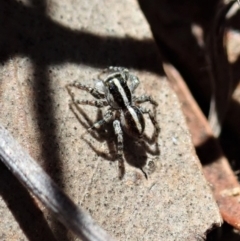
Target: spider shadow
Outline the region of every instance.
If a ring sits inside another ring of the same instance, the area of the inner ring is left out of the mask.
[[[96,121],[103,119],[103,113],[101,109],[98,109],[96,119],[95,121],[92,121],[84,110],[77,104],[73,102],[68,105],[70,105],[70,109],[73,113],[77,119],[80,124],[85,128],[86,132],[81,137],[90,147],[92,149],[100,156],[110,161],[114,161],[114,156],[110,153],[114,153],[116,150],[114,142],[114,134],[113,127],[112,129],[110,123],[105,124],[102,128],[100,128],[97,130],[87,131],[87,129],[93,125]],[[89,135],[96,140],[100,142],[106,142],[109,152],[109,154],[99,150],[97,150],[91,142],[84,137],[87,135]]]
[[[148,177],[142,168],[147,164],[148,157],[147,153],[155,156],[160,154],[160,149],[159,151],[158,143],[155,142],[154,149],[149,145],[153,145],[153,138],[151,138],[146,135],[141,140],[137,140],[133,138],[128,135],[123,131],[123,138],[124,142],[123,143],[124,147],[123,148],[123,155],[124,159],[128,164],[141,170],[146,178]],[[90,141],[85,138],[85,133],[82,138],[88,145],[96,154],[104,159],[112,162],[117,161],[117,142],[113,127],[113,122],[107,123],[97,130],[95,130],[86,133],[92,135],[90,136],[100,142],[106,142],[107,146],[108,153],[98,150]],[[103,119],[103,113],[102,109],[98,109],[97,114],[95,121],[92,121],[83,109],[79,105],[75,103],[71,103],[70,108],[73,113],[79,122],[86,130],[90,127],[97,121]],[[124,171],[123,176],[125,173],[125,169]]]

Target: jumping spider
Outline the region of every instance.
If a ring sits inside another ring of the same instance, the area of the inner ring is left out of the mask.
[[[93,124],[87,131],[98,128],[107,123],[113,120],[113,126],[115,134],[117,137],[117,158],[119,165],[119,177],[122,178],[124,173],[123,150],[123,135],[122,128],[129,135],[137,139],[141,139],[144,133],[145,127],[145,122],[143,114],[148,114],[151,121],[155,129],[154,140],[156,142],[160,129],[158,124],[154,116],[150,110],[142,107],[138,104],[145,102],[149,102],[156,107],[158,105],[156,101],[153,100],[151,96],[145,95],[138,97],[134,96],[133,93],[140,83],[138,78],[134,75],[130,73],[128,69],[121,67],[114,67],[110,66],[109,68],[103,70],[98,76],[98,80],[96,83],[94,88],[84,85],[76,81],[68,85],[67,89],[74,103],[78,104],[95,106],[99,108],[109,106],[108,110],[104,115],[102,119]],[[82,100],[76,99],[74,94],[68,86],[72,86],[90,93],[97,100]],[[101,78],[102,74],[108,74],[106,78]],[[146,178],[147,177],[145,172],[143,172]]]

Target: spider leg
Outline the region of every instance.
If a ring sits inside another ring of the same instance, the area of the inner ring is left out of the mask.
[[[119,170],[119,178],[122,179],[125,171],[124,165],[123,154],[123,133],[121,128],[120,121],[118,120],[114,120],[113,125],[115,134],[117,137],[117,155]]]
[[[100,108],[106,106],[108,106],[109,105],[107,101],[105,100],[84,100],[74,99],[74,102],[77,104],[85,105],[89,105],[94,106]]]
[[[140,104],[146,102],[150,102],[152,105],[157,106],[158,106],[158,103],[150,96],[147,95],[143,95],[139,97],[135,97],[134,99],[135,103]]]
[[[131,74],[130,73],[128,77],[129,79],[130,85],[130,89],[132,92],[133,93],[140,83],[140,82],[137,76]]]
[[[70,88],[67,88],[68,92],[71,97],[73,102],[77,104],[86,105],[96,106],[96,107],[100,108],[106,106],[108,106],[109,105],[107,101],[108,100],[80,100],[75,98],[75,95]]]
[[[82,90],[89,92],[92,96],[98,99],[101,99],[105,97],[106,96],[102,93],[97,90],[99,89],[94,88],[84,85],[77,81],[73,81],[75,82],[68,84],[70,85],[67,85],[67,89],[69,93],[71,91],[68,87],[71,86],[75,87]]]
[[[156,120],[155,116],[153,114],[150,109],[148,109],[140,107],[141,108],[139,108],[142,113],[144,114],[148,114],[149,117],[155,129],[154,140],[155,143],[157,141],[160,130],[160,128],[157,121]]]
[[[97,129],[104,125],[105,124],[111,121],[113,114],[112,110],[109,110],[104,114],[103,119],[100,120],[94,123],[91,127],[87,129],[87,131],[82,134],[82,138],[87,132],[89,132],[93,129]]]

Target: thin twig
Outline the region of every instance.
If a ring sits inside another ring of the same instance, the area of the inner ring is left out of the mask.
[[[27,189],[35,195],[46,207],[51,210],[64,225],[78,235],[83,241],[112,241],[113,239],[101,228],[95,222],[87,213],[76,206],[67,195],[63,193],[60,189],[36,162],[14,139],[7,130],[3,128],[0,123],[0,159]]]

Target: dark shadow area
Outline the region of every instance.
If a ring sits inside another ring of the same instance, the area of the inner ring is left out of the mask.
[[[56,240],[43,214],[39,209],[36,204],[34,200],[29,193],[19,182],[5,166],[0,160],[0,194],[6,204],[21,228],[24,233],[29,240],[34,241],[41,241],[45,240],[52,241],[56,241]]]
[[[37,124],[41,132],[39,143],[41,145],[42,151],[41,149],[42,154],[41,156],[45,162],[45,170],[58,185],[60,188],[64,188],[64,184],[62,180],[62,166],[58,141],[56,135],[56,125],[54,117],[55,113],[54,108],[52,104],[53,102],[52,98],[50,94],[50,80],[48,74],[48,67],[43,62],[39,61],[34,63],[35,64],[34,69],[35,70],[34,75],[35,78],[33,82],[34,83],[35,97],[33,100],[35,108],[36,114],[36,118]],[[68,240],[67,235],[67,231],[63,224],[62,224],[52,215],[52,230],[56,230],[55,233],[57,240]]]
[[[233,229],[233,227],[228,224],[224,222],[222,226],[211,231],[207,234],[207,238],[206,241],[240,241],[240,237],[239,232]]]
[[[141,141],[135,139],[130,137],[126,134],[124,134],[124,155],[127,162],[134,167],[142,169],[147,164],[148,158],[147,153],[148,153],[154,156],[160,155],[160,151],[157,143],[154,143],[156,144],[150,146],[147,140],[146,139]]]
[[[240,143],[240,127],[239,123],[240,117],[240,98],[238,97],[238,101],[233,99],[231,101],[226,120],[224,124],[222,132],[220,138],[221,144],[226,155],[230,163],[233,170],[238,171],[240,170],[240,153],[239,149]],[[240,69],[240,55],[235,62],[231,64],[231,70],[233,82],[233,90],[237,90],[237,93],[239,93]],[[227,21],[227,28],[236,31],[240,32],[240,11],[238,11],[238,14],[236,14]],[[238,174],[238,180],[240,180],[240,176]]]
[[[71,105],[70,103],[70,108],[73,113],[77,119],[80,125],[84,127],[85,132],[81,138],[88,144],[91,149],[95,151],[98,155],[105,159],[110,161],[114,161],[114,156],[113,156],[116,151],[115,145],[114,134],[113,128],[111,122],[110,124],[108,123],[98,129],[94,129],[88,132],[87,129],[93,126],[94,123],[102,119],[103,119],[103,114],[104,114],[101,109],[97,109],[96,112],[97,113],[96,117],[94,121],[90,119],[86,112],[78,105],[74,103],[72,103]],[[103,152],[99,150],[96,149],[88,139],[86,135],[90,135],[99,142],[106,142],[109,153]]]
[[[240,63],[240,57],[238,57],[238,59],[232,64],[231,65],[233,80],[233,89],[235,90],[237,87],[239,83],[240,79],[240,73],[239,69]],[[240,25],[239,27],[239,32],[240,30]],[[240,23],[240,20],[239,21]]]
[[[224,14],[231,7],[232,3],[224,5],[218,0],[210,1],[212,2],[195,0],[194,1],[184,0],[180,2],[174,0],[170,2],[165,0],[154,0],[150,2],[139,0],[140,5],[151,27],[153,34],[162,56],[163,61],[169,62],[175,66],[182,75],[193,95],[206,117],[208,116],[210,103],[210,99],[212,86],[209,73],[210,67],[214,70],[212,72],[216,78],[224,83],[217,83],[215,84],[225,89],[229,88],[223,81],[231,81],[228,74],[229,68],[227,61],[224,61],[222,54],[219,58],[213,55],[213,49],[216,45],[215,41],[219,41],[218,37],[213,38],[213,30],[217,31],[224,28],[222,27],[240,29],[240,14],[236,14],[231,20],[225,21]],[[233,75],[233,89],[235,89],[240,79],[239,60],[232,65]],[[219,90],[217,108],[221,110],[227,101],[224,100],[226,90]],[[196,37],[193,33],[194,25],[198,25],[202,29],[202,33],[198,33],[205,43],[205,45],[199,45]],[[214,61],[211,65],[210,56],[214,57]],[[236,112],[240,113],[240,107],[238,104]],[[225,114],[219,111],[218,115]],[[214,26],[219,26],[215,23],[219,23],[220,28]],[[224,48],[220,51],[224,53]],[[218,15],[219,21],[216,20]],[[206,57],[208,55],[208,61]],[[226,117],[229,118],[228,114]]]
[[[220,138],[220,142],[223,150],[228,159],[233,170],[238,172],[240,169],[240,148],[239,150],[240,142],[240,127],[239,123],[240,117],[240,111],[239,107],[240,107],[238,102],[234,100],[232,100],[228,114],[228,117],[221,133]],[[240,180],[240,177],[238,173],[238,180]]]
[[[239,124],[240,116],[240,99],[238,96],[238,101],[232,98],[227,115],[226,121],[223,127],[223,130],[220,138],[223,146],[224,150],[229,158],[229,160],[233,160],[232,166],[236,170],[235,168],[239,169],[240,167],[240,157],[238,153],[237,149],[239,149],[240,137],[240,128]],[[239,88],[240,88],[239,84],[240,78],[240,56],[238,56],[238,58],[235,62],[231,64],[231,70],[233,82],[233,90],[237,90],[237,93],[239,93]],[[231,18],[227,21],[227,28],[236,31],[240,32],[240,13],[236,14]]]
[[[199,146],[195,147],[196,148],[196,152],[202,164],[202,165],[206,165],[211,163],[219,159],[222,155],[221,148],[220,150],[220,145],[219,145],[217,140],[216,139],[212,137],[213,138],[208,138],[204,143]]]
[[[203,39],[208,42],[211,32],[214,19],[220,9],[224,11],[228,9],[227,4],[224,8],[219,0],[215,0],[210,2],[206,0],[201,1],[197,0],[192,1],[188,0],[179,1],[173,0],[171,2],[164,0],[154,0],[147,2],[143,0],[138,0],[139,3],[149,23],[163,59],[173,64],[180,72],[186,81],[191,92],[206,116],[208,115],[211,87],[209,75],[207,72],[209,67],[204,55],[209,49],[199,46],[192,32],[192,24],[198,24],[203,29]],[[239,127],[240,107],[239,103],[235,101],[231,101],[229,110],[226,116],[226,120],[223,126],[223,132],[221,136],[221,141],[222,147],[229,160],[239,160],[238,150],[239,144]],[[240,80],[240,58],[233,64],[231,64],[232,72],[233,90],[235,90]],[[231,29],[240,30],[240,14],[238,13],[223,23],[226,29]],[[210,155],[207,162],[212,159],[211,154]],[[205,149],[205,147],[200,147],[200,149]],[[237,150],[232,153],[233,149]]]
[[[197,0],[192,1],[188,0],[179,1],[173,0],[171,2],[164,0],[154,0],[150,1],[138,0],[139,4],[149,23],[155,39],[163,59],[172,64],[179,70],[201,108],[206,116],[208,115],[210,97],[211,93],[211,85],[208,71],[209,67],[209,64],[206,60],[204,46],[199,45],[196,38],[193,33],[195,24],[203,30],[203,39],[207,39],[209,34],[210,28],[219,0],[214,0],[210,2],[206,0],[201,1]]]
[[[16,55],[20,55],[27,56],[36,62],[41,62],[47,65],[51,65],[69,62],[89,65],[93,67],[104,68],[110,65],[125,66],[125,67],[146,70],[161,74],[160,58],[159,60],[156,54],[157,48],[153,40],[140,41],[129,37],[124,38],[110,37],[103,37],[82,31],[75,31],[65,27],[57,23],[52,20],[42,12],[42,7],[27,7],[16,1],[10,0],[8,1],[0,1],[0,10],[1,8],[0,20],[1,24],[0,29],[1,34],[0,39],[0,61],[3,62]]]

